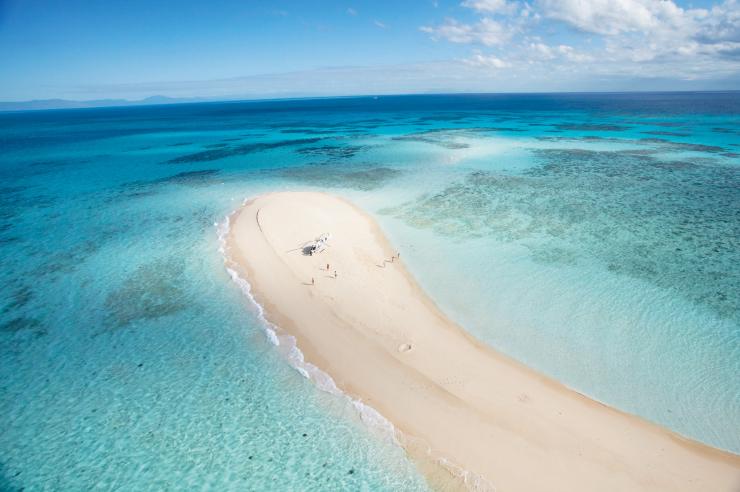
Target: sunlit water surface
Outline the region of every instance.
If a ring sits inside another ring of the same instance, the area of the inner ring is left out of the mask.
[[[446,313],[483,341],[590,396],[715,446],[740,452],[740,126],[739,94],[696,94],[477,96],[420,96],[253,103],[227,103],[0,114],[0,278],[2,301],[0,316],[0,490],[174,489],[251,490],[427,490],[424,479],[387,434],[366,425],[348,399],[319,391],[288,364],[263,333],[257,313],[224,269],[215,225],[247,197],[277,189],[321,189],[345,196],[375,215],[415,275]]]

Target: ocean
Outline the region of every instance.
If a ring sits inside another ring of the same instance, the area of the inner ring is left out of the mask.
[[[0,490],[428,490],[429,485],[385,429],[344,396],[315,387],[273,343],[257,308],[225,269],[219,239],[227,215],[249,197],[272,190],[324,190],[347,198],[372,214],[399,250],[406,265],[443,311],[482,341],[590,397],[716,447],[740,452],[740,92],[676,93],[392,96],[196,104],[0,113],[0,369]]]

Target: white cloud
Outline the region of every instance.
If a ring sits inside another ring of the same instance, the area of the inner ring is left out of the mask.
[[[589,62],[594,60],[593,56],[585,53],[580,52],[571,46],[567,45],[559,45],[556,49],[558,54],[566,59],[570,61],[577,62]]]
[[[511,64],[495,56],[491,55],[486,56],[480,53],[475,53],[472,57],[468,59],[464,59],[463,62],[471,66],[478,67],[482,67],[498,69],[506,68],[511,66]]]
[[[466,0],[461,3],[462,6],[481,12],[491,14],[511,14],[515,12],[517,8],[516,3],[511,3],[506,0]]]
[[[538,42],[534,43],[530,43],[529,47],[534,57],[544,60],[550,60],[555,58],[555,55],[553,51],[548,45]]]
[[[660,23],[680,16],[683,11],[669,0],[539,0],[537,5],[546,17],[563,21],[583,31],[606,35],[613,35],[626,32],[643,31],[657,27]]]
[[[358,13],[354,8],[348,7],[346,10],[347,15],[356,16]]]
[[[612,58],[628,60],[634,62],[665,62],[681,60],[685,63],[695,63],[704,58],[713,58],[740,59],[740,4],[735,0],[727,0],[709,9],[681,9],[671,1],[663,0],[650,6],[651,18],[650,29],[623,31],[619,33],[605,35],[606,51]]]
[[[381,29],[386,29],[388,26],[384,23],[378,20],[374,20],[374,25]]]
[[[464,0],[460,5],[474,11],[477,21],[463,22],[449,17],[440,25],[421,27],[434,39],[455,43],[488,46],[499,52],[485,55],[476,50],[462,62],[471,69],[488,70],[502,67],[501,63],[513,63],[514,68],[530,67],[546,78],[551,73],[581,74],[585,78],[595,76],[636,77],[642,79],[706,80],[740,76],[740,0],[721,0],[706,9],[683,8],[671,0],[538,0],[516,2],[511,0]],[[569,33],[567,44],[560,42],[559,32],[554,25],[561,22],[571,26],[581,33]],[[530,73],[521,73],[526,77],[535,76]]]
[[[740,3],[736,0],[728,0],[714,7],[708,11],[706,16],[699,21],[699,30],[694,36],[695,41],[705,44],[712,44],[725,45],[729,43],[737,53],[738,48],[737,43],[740,43]]]
[[[530,55],[530,59],[534,59],[542,61],[546,61],[558,59],[576,62],[585,62],[592,61],[593,57],[588,54],[580,52],[571,46],[562,44],[554,46],[550,46],[540,42],[531,42],[528,47]]]
[[[583,31],[608,36],[631,34],[640,34],[650,38],[659,37],[677,39],[683,38],[696,40],[703,43],[718,41],[740,42],[740,3],[736,0],[727,0],[709,9],[683,9],[671,0],[538,0],[537,4],[544,16],[565,22]]]
[[[513,34],[513,30],[505,25],[489,18],[484,18],[474,24],[469,24],[461,23],[454,19],[447,19],[444,24],[436,27],[430,27],[426,26],[421,28],[422,31],[430,34],[435,39],[445,39],[454,43],[479,43],[488,46],[501,45],[510,39]]]

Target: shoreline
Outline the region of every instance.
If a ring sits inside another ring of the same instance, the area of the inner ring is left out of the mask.
[[[294,338],[306,362],[327,374],[339,390],[353,400],[372,408],[394,425],[400,443],[414,459],[423,460],[427,445],[433,461],[448,460],[447,472],[460,468],[502,490],[738,490],[740,486],[740,457],[697,442],[593,400],[545,376],[479,342],[445,316],[416,283],[401,261],[381,262],[395,253],[372,218],[345,200],[315,192],[265,194],[248,201],[234,213],[223,247],[237,274],[248,282],[251,296],[267,321]],[[316,256],[304,256],[294,247],[327,231],[334,235],[328,250]],[[433,484],[445,479],[430,462],[419,466]]]

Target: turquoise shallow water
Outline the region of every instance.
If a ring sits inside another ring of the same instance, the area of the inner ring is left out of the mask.
[[[0,114],[0,244],[2,299],[0,318],[0,490],[154,489],[313,490],[426,490],[428,485],[383,431],[365,425],[349,400],[318,390],[290,366],[265,335],[256,312],[224,269],[215,226],[246,197],[273,189],[324,189],[346,196],[375,215],[424,287],[448,314],[482,340],[597,399],[713,445],[740,453],[740,173],[740,98],[737,93],[707,94],[472,96],[418,96],[278,102],[213,104]]]

